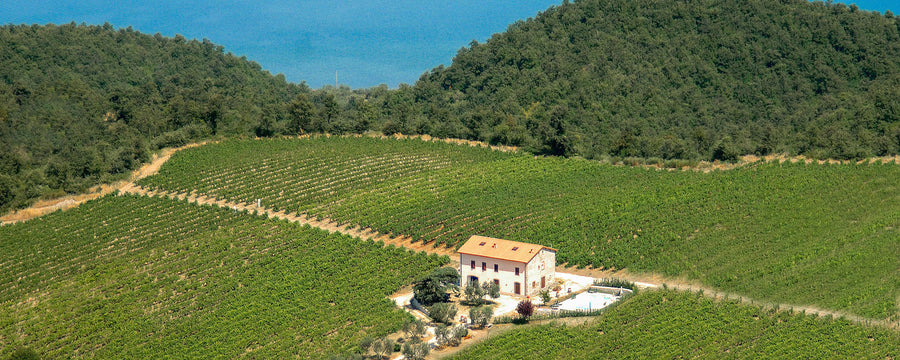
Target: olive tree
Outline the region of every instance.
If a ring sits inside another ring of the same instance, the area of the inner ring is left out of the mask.
[[[424,360],[430,351],[430,345],[427,343],[419,341],[415,341],[404,344],[401,350],[402,354],[408,359],[413,360]]]
[[[464,290],[465,302],[468,304],[475,305],[475,306],[483,304],[483,297],[485,293],[482,287],[475,281],[469,281],[466,286]]]
[[[469,314],[472,321],[473,325],[483,328],[488,324],[493,315],[493,309],[488,306],[480,306],[470,310]]]
[[[457,313],[457,308],[453,304],[447,303],[437,303],[427,308],[429,312],[429,316],[436,322],[450,324],[453,320]]]

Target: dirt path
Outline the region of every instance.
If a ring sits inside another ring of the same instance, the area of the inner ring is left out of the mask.
[[[452,266],[458,266],[458,256],[454,249],[415,242],[406,236],[391,237],[368,228],[341,226],[336,222],[326,219],[319,220],[302,215],[279,212],[249,204],[212,199],[201,195],[191,195],[158,191],[148,191],[136,185],[135,181],[157,173],[162,165],[177,151],[202,145],[207,142],[188,144],[182,147],[165,149],[154,155],[152,160],[133,173],[129,179],[112,184],[95,187],[91,193],[64,197],[56,199],[40,201],[28,208],[0,217],[0,224],[5,224],[28,220],[61,209],[68,209],[87,201],[117,191],[125,193],[165,197],[202,204],[215,205],[232,209],[253,211],[297,223],[304,224],[331,232],[338,232],[368,240],[381,241],[387,244],[404,247],[413,250],[450,256]],[[584,269],[570,268],[564,266],[557,267],[557,271],[598,278],[609,277],[618,277],[634,282],[641,287],[650,288],[664,285],[675,289],[702,293],[707,296],[718,299],[737,299],[743,303],[759,306],[769,309],[776,308],[782,311],[794,310],[825,317],[842,317],[859,324],[882,326],[900,330],[900,324],[886,320],[870,319],[837,311],[819,309],[814,307],[772,303],[757,300],[744,296],[715,290],[702,285],[695,281],[669,278],[653,274],[633,274],[625,270],[614,271],[586,268]],[[748,158],[743,161],[741,165],[758,160],[771,161],[800,161],[811,162],[810,160],[798,157],[790,158],[772,156],[764,159]],[[877,159],[900,164],[900,157]],[[454,143],[463,143],[451,140],[438,140],[422,137],[423,141],[444,141]],[[465,142],[468,146],[487,146],[486,144]],[[514,151],[514,148],[496,148],[502,151]],[[394,138],[404,138],[401,135]]]
[[[900,322],[896,322],[885,319],[872,319],[851,314],[840,311],[828,310],[810,306],[768,302],[754,299],[743,295],[725,292],[708,287],[697,282],[684,279],[667,278],[656,274],[634,274],[624,270],[613,271],[588,268],[579,269],[572,267],[559,266],[556,271],[598,278],[605,278],[614,277],[624,279],[635,283],[640,287],[659,287],[663,286],[678,290],[702,293],[706,296],[716,299],[726,299],[737,300],[745,304],[762,307],[764,309],[775,309],[779,311],[786,311],[801,312],[822,317],[844,318],[856,324],[885,327],[900,330]]]
[[[0,224],[8,224],[32,219],[59,210],[64,210],[75,207],[85,202],[108,194],[118,190],[137,188],[134,182],[145,177],[155,174],[166,161],[176,152],[183,149],[199,146],[207,142],[201,142],[187,145],[177,148],[167,148],[153,155],[151,161],[132,173],[129,179],[120,181],[110,184],[104,184],[93,187],[85,194],[70,195],[58,198],[38,201],[27,208],[14,211],[0,217]]]
[[[424,244],[420,242],[413,242],[409,236],[394,237],[366,228],[343,226],[329,219],[318,220],[303,214],[293,214],[282,211],[277,212],[263,207],[258,207],[254,204],[238,203],[225,200],[218,200],[201,195],[174,193],[163,191],[150,191],[133,185],[120,188],[121,193],[164,197],[206,205],[213,205],[240,211],[246,210],[251,212],[255,211],[260,214],[266,214],[270,217],[282,219],[332,232],[337,232],[360,238],[364,240],[382,241],[387,245],[393,245],[419,251],[441,255],[447,255],[454,259],[456,254],[455,249],[443,247],[435,247],[431,244]]]

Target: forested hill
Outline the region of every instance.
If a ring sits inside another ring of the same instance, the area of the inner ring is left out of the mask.
[[[596,157],[604,155],[674,158],[731,159],[741,154],[797,153],[819,158],[852,158],[899,153],[900,142],[900,22],[890,13],[863,12],[854,6],[799,0],[730,1],[726,0],[662,1],[654,0],[587,0],[562,3],[528,20],[512,24],[506,32],[460,50],[451,66],[427,72],[409,92],[413,116],[438,121],[424,130],[446,136],[467,136],[504,144],[529,146],[541,153]],[[415,123],[400,117],[400,131],[416,132]]]
[[[540,154],[688,159],[733,159],[742,154],[783,153],[842,159],[900,153],[900,22],[893,15],[862,11],[852,6],[800,0],[727,1],[581,0],[553,7],[528,20],[511,24],[506,32],[461,49],[450,66],[427,71],[415,85],[354,90],[344,87],[311,91],[303,84],[291,84],[209,42],[149,35],[108,25],[0,25],[0,212],[26,204],[33,198],[81,191],[134,169],[155,149],[209,137],[268,136],[306,132],[357,133],[377,128],[387,134],[398,132],[473,139],[518,146]]]
[[[91,26],[71,24],[59,26],[0,26],[0,212],[38,196],[83,191],[89,186],[127,172],[146,160],[153,149],[182,144],[193,139],[211,136],[268,135],[277,119],[284,118],[289,101],[308,91],[305,85],[288,84],[282,76],[273,76],[253,62],[225,53],[222,47],[206,41],[189,41],[180,36],[172,38],[142,34],[129,28],[116,30],[111,25]]]

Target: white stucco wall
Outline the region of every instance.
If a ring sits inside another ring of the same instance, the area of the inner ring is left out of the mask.
[[[527,267],[527,275],[526,279],[527,283],[527,290],[529,295],[533,295],[550,286],[554,279],[555,273],[555,252],[543,248],[529,263]],[[543,289],[541,286],[541,279],[543,276],[545,280]]]
[[[545,286],[549,287],[555,273],[555,253],[546,249],[541,251],[527,264],[506,260],[464,254],[460,254],[460,262],[461,286],[465,287],[471,275],[478,278],[479,283],[491,282],[496,279],[500,281],[500,292],[506,294],[515,294],[514,290],[516,281],[521,284],[521,296],[534,295],[541,290],[540,285],[541,276],[546,276]],[[471,268],[471,260],[475,260],[475,269]],[[519,276],[515,275],[516,266],[520,269]],[[498,265],[498,272],[494,271],[494,264]],[[483,262],[486,266],[485,270],[481,270]],[[531,285],[533,281],[535,286]]]

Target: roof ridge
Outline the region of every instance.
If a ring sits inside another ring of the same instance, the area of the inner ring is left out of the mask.
[[[525,263],[529,262],[541,251],[545,249],[555,252],[558,250],[539,244],[531,243],[495,238],[479,235],[472,235],[457,251],[458,253],[472,255],[501,259]]]

